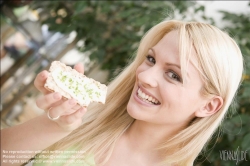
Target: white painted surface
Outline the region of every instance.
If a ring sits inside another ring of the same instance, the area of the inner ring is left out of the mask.
[[[206,8],[205,12],[206,16],[211,17],[215,20],[216,25],[221,28],[222,28],[224,24],[223,23],[222,18],[222,14],[217,11],[222,10],[234,13],[249,13],[250,15],[250,8],[248,5],[248,4],[250,1],[197,1],[202,4],[206,7]]]

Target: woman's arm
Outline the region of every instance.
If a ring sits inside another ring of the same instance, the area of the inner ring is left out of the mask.
[[[3,163],[0,165],[7,165],[9,164],[13,166],[10,162],[8,156],[15,156],[14,158],[12,157],[11,159],[19,160],[17,164],[19,166],[21,162],[20,160],[25,158],[16,158],[20,155],[30,155],[31,159],[35,154],[37,152],[44,149],[58,141],[69,134],[74,129],[78,127],[81,123],[81,118],[84,114],[85,110],[81,109],[69,115],[61,116],[58,120],[54,121],[50,120],[45,114],[37,117],[20,125],[4,129],[1,132],[1,161],[7,160],[7,163]],[[32,153],[22,153],[24,152],[14,154],[10,151],[29,151]],[[63,104],[59,106],[56,108],[61,108]],[[63,109],[64,108],[60,109],[64,112]]]
[[[60,116],[60,118],[56,120],[50,120],[46,114],[39,116],[20,125],[19,125],[1,130],[1,165],[5,166],[12,165],[20,165],[25,162],[20,160],[29,160],[28,155],[31,159],[35,154],[53,144],[69,134],[72,131],[81,125],[82,121],[82,118],[86,111],[86,108],[80,107],[74,99],[66,100],[62,99],[62,96],[58,93],[52,93],[46,90],[43,86],[47,78],[47,71],[44,71],[37,75],[35,82],[35,87],[45,95],[37,99],[36,102],[38,107],[48,112],[51,117],[55,117]],[[26,155],[26,158],[22,158],[21,155]],[[80,70],[84,71],[83,69],[80,65]]]
[[[35,118],[20,125],[4,129],[1,132],[1,140],[2,146],[0,147],[4,150],[42,150],[61,139],[69,134],[72,131],[67,131],[58,126],[57,123],[54,122],[48,119],[47,115],[42,115]]]

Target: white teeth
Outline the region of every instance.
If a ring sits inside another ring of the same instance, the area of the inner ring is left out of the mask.
[[[148,103],[151,104],[153,104],[151,102],[145,99],[143,99],[143,101]]]
[[[155,103],[153,104],[157,104],[160,102],[151,96],[149,96],[142,92],[140,88],[138,90],[138,96],[142,99],[144,99],[142,100],[150,104]]]

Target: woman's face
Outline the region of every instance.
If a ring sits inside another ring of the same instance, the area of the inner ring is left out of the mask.
[[[127,108],[128,113],[135,119],[144,121],[156,124],[167,125],[186,126],[195,116],[195,112],[205,108],[206,100],[201,94],[201,91],[203,83],[198,71],[191,62],[195,62],[194,56],[191,56],[187,69],[186,83],[183,85],[183,79],[181,74],[178,47],[178,35],[176,31],[172,31],[167,34],[153,47],[149,49],[148,54],[145,58],[144,62],[136,69],[136,81]],[[195,54],[193,49],[190,54]]]

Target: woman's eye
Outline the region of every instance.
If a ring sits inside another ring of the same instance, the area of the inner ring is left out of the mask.
[[[155,64],[156,61],[155,61],[154,57],[153,57],[149,55],[147,55],[147,60],[151,63]]]
[[[168,71],[167,74],[170,78],[179,82],[182,82],[181,78],[174,72],[172,71]]]

